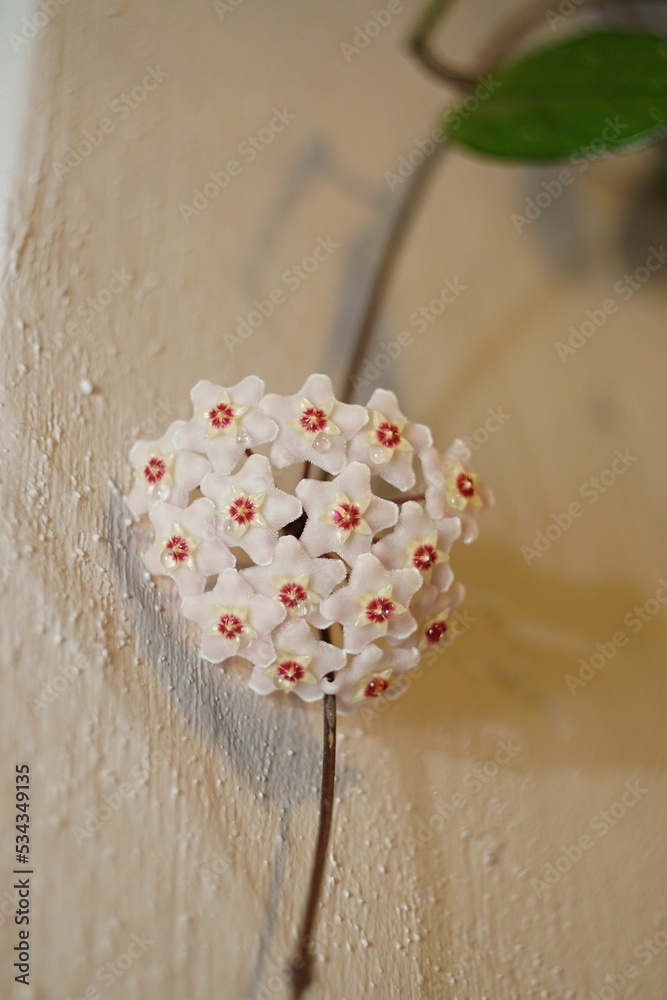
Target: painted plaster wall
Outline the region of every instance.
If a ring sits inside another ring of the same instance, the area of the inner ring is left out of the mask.
[[[310,865],[318,793],[320,714],[246,693],[239,678],[198,663],[169,605],[147,587],[117,493],[108,480],[126,484],[128,447],[188,412],[188,390],[202,376],[228,384],[256,371],[277,391],[294,391],[313,369],[340,376],[373,263],[400,193],[384,179],[434,123],[444,95],[404,56],[400,45],[413,12],[410,5],[348,63],[341,48],[369,18],[369,5],[245,0],[230,11],[172,0],[70,0],[31,41],[32,75],[23,147],[16,167],[4,301],[1,401],[2,793],[0,896],[11,901],[13,763],[26,760],[32,768],[34,986],[13,985],[11,915],[3,922],[0,952],[3,997],[68,1000],[95,986],[103,998],[282,997],[276,976],[291,947]],[[415,338],[377,384],[398,389],[406,411],[432,426],[441,443],[483,429],[491,408],[509,415],[477,450],[477,466],[498,497],[477,545],[455,553],[455,568],[468,585],[469,629],[401,702],[370,723],[341,722],[339,791],[331,866],[324,893],[316,997],[587,998],[631,962],[638,972],[617,995],[661,1000],[667,971],[667,947],[641,948],[667,927],[663,880],[665,835],[664,610],[634,625],[633,609],[655,596],[664,577],[664,281],[660,273],[625,302],[612,286],[647,259],[654,232],[630,233],[629,220],[657,160],[652,152],[592,166],[520,234],[511,219],[549,176],[450,156],[440,167],[381,319],[373,356],[406,328]],[[620,308],[576,353],[560,360],[555,346],[612,295]],[[454,52],[471,52],[483,21],[502,12],[478,1],[453,21]],[[229,346],[237,324],[277,287],[286,299],[250,338]],[[526,558],[521,551],[575,500],[583,510],[542,555]],[[420,334],[409,317],[438,297],[447,280],[466,289]],[[620,630],[628,640],[581,688],[566,681]],[[539,889],[538,879],[587,833],[594,843],[553,886]],[[182,209],[232,159],[241,171],[193,214]],[[611,466],[617,449],[636,458],[605,492],[584,484]],[[320,239],[336,244],[327,260],[304,282],[293,275]],[[243,144],[273,122],[278,108],[287,123],[254,158]],[[98,971],[126,954],[134,934],[145,944],[123,976]],[[67,154],[104,120],[113,125],[78,163]],[[131,108],[122,97],[147,79],[153,88]],[[633,804],[616,808],[628,783],[638,790]]]

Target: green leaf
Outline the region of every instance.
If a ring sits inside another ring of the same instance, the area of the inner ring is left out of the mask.
[[[469,95],[447,110],[443,128],[451,140],[474,151],[495,157],[527,161],[555,160],[579,154],[593,156],[625,147],[647,144],[667,129],[667,39],[649,34],[603,31],[583,34],[524,56],[517,61],[498,68],[472,86]]]

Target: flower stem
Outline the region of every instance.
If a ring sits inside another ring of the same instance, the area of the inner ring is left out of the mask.
[[[422,162],[414,171],[407,183],[408,187],[388,232],[380,260],[374,275],[356,338],[354,350],[342,383],[341,401],[349,402],[354,392],[353,377],[358,373],[365,358],[379,313],[401,249],[434,167],[443,148],[440,143],[433,143],[433,149],[426,153]]]
[[[290,962],[293,1000],[299,1000],[312,981],[312,959],[313,933],[317,907],[321,890],[332,821],[335,783],[336,741],[336,696],[331,694],[325,694],[323,701],[323,745],[322,778],[319,823],[316,846],[307,899],[299,935],[296,952]]]
[[[403,244],[438,160],[438,154],[446,148],[445,144],[436,142],[409,178],[403,199],[389,228],[373,278],[355,340],[354,349],[343,379],[340,400],[350,402],[354,392],[353,377],[358,374],[365,359],[375,326]],[[495,67],[497,61],[516,45],[534,25],[534,17],[523,16],[512,23],[512,32],[498,30],[487,45],[489,55],[483,66],[475,72],[460,73],[450,68],[446,69],[443,63],[431,55],[428,46],[429,36],[453,0],[431,0],[408,40],[409,46],[422,63],[438,75],[465,88],[482,72],[488,72]],[[612,3],[618,0],[607,0]]]
[[[464,71],[453,66],[434,54],[429,45],[430,36],[448,7],[451,6],[452,0],[431,0],[423,13],[411,35],[409,42],[410,48],[427,70],[446,82],[465,89],[479,74],[472,71]]]
[[[395,498],[394,501],[399,507],[403,504],[411,501],[420,502],[425,499],[425,492],[421,492],[408,496]]]
[[[318,832],[307,898],[295,952],[288,963],[292,987],[292,1000],[300,1000],[312,982],[313,938],[317,908],[320,897],[332,824],[335,784],[336,740],[336,696],[325,693],[323,700],[323,742],[322,777]],[[352,353],[342,385],[341,401],[349,403],[354,391],[353,378],[358,372],[365,358],[382,304],[404,242],[443,146],[436,142],[410,177],[403,199],[389,228],[378,265],[374,273]],[[472,78],[447,67],[431,56],[427,46],[428,36],[451,0],[433,0],[410,40],[414,52],[430,69],[451,82],[465,87]],[[300,537],[304,521],[302,516],[284,531]],[[311,473],[311,463],[305,462],[303,477],[308,478]],[[329,642],[328,629],[322,629],[322,639]],[[406,499],[423,499],[423,493]]]

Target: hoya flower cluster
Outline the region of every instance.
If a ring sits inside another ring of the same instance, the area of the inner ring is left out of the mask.
[[[320,699],[324,692],[336,693],[339,709],[347,713],[383,693],[400,693],[403,675],[416,666],[423,650],[447,642],[448,618],[462,597],[462,587],[453,583],[449,551],[458,536],[469,542],[477,535],[476,516],[489,498],[468,467],[469,451],[459,440],[443,455],[434,448],[429,428],[406,420],[393,393],[378,388],[364,407],[336,401],[329,377],[315,373],[293,397],[265,393],[261,379],[251,375],[228,389],[203,380],[192,389],[193,417],[173,423],[158,442],[137,441],[129,456],[136,472],[127,502],[135,516],[149,515],[155,538],[143,557],[150,574],[169,578],[181,596],[183,614],[199,626],[201,656],[218,665],[240,656],[252,666],[248,684],[259,693],[294,692],[307,702]],[[275,480],[291,466],[301,478],[292,494],[278,487]]]

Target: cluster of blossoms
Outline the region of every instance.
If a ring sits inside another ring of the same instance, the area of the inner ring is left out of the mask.
[[[171,578],[182,599],[182,613],[199,626],[201,656],[215,664],[241,657],[252,665],[249,684],[257,692],[293,691],[307,702],[335,692],[340,710],[348,713],[383,692],[400,693],[403,675],[416,666],[423,650],[448,642],[448,620],[462,597],[462,587],[454,583],[448,555],[454,540],[473,541],[477,532],[476,515],[491,498],[468,467],[469,449],[459,440],[443,455],[433,447],[430,430],[403,417],[394,394],[378,388],[365,407],[336,401],[329,377],[315,374],[295,396],[265,395],[263,381],[250,375],[228,390],[203,380],[191,392],[194,414],[189,421],[175,421],[158,442],[137,441],[129,456],[136,473],[127,501],[134,517],[149,516],[155,539],[143,556],[150,574]],[[302,465],[304,474],[292,495],[276,487],[275,472]],[[417,488],[415,459],[420,463],[423,487]]]

